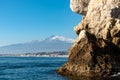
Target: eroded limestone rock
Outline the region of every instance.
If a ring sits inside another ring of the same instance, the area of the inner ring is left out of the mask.
[[[105,77],[120,71],[120,0],[71,0],[71,6],[70,6],[72,10],[73,11],[78,13],[84,15],[84,19],[74,28],[78,36],[73,45],[69,50],[69,55],[68,62],[64,64],[61,68],[58,69],[58,73],[65,75],[78,76],[103,76]]]
[[[88,9],[88,5],[90,0],[70,0],[70,6],[71,10],[77,13],[84,15],[86,15]]]

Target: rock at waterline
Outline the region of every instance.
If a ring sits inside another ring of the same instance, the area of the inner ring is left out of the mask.
[[[63,75],[76,76],[99,76],[106,77],[118,72],[119,70],[120,72],[120,0],[71,0],[70,6],[72,10],[73,11],[84,16],[83,20],[74,28],[78,36],[73,45],[69,50],[69,55],[68,62],[58,69],[57,72]]]

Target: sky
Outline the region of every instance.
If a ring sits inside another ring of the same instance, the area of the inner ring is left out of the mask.
[[[22,43],[35,40],[42,40],[53,35],[58,35],[71,38],[76,38],[76,34],[74,31],[74,26],[78,24],[81,20],[81,15],[72,12],[69,6],[70,2],[70,0],[0,0],[0,46],[10,45],[11,44]]]

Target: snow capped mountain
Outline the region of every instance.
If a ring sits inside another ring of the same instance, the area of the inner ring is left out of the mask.
[[[52,40],[58,40],[63,41],[69,43],[73,43],[74,41],[74,39],[68,38],[61,36],[53,36],[49,39]]]
[[[74,39],[67,38],[62,36],[51,36],[51,37],[44,39],[46,40],[41,41],[37,40],[29,42],[17,44],[14,44],[6,46],[0,47],[0,54],[5,54],[20,53],[31,53],[42,52],[46,52],[61,51],[68,51],[69,47],[71,46],[74,41]]]

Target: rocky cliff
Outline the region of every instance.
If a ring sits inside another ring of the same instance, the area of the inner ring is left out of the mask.
[[[79,14],[82,14],[83,16],[83,20],[74,28],[78,36],[73,45],[69,50],[69,55],[68,62],[58,69],[57,72],[63,75],[76,76],[105,76],[103,77],[109,76],[120,71],[120,0],[71,0],[70,3],[71,10]]]

